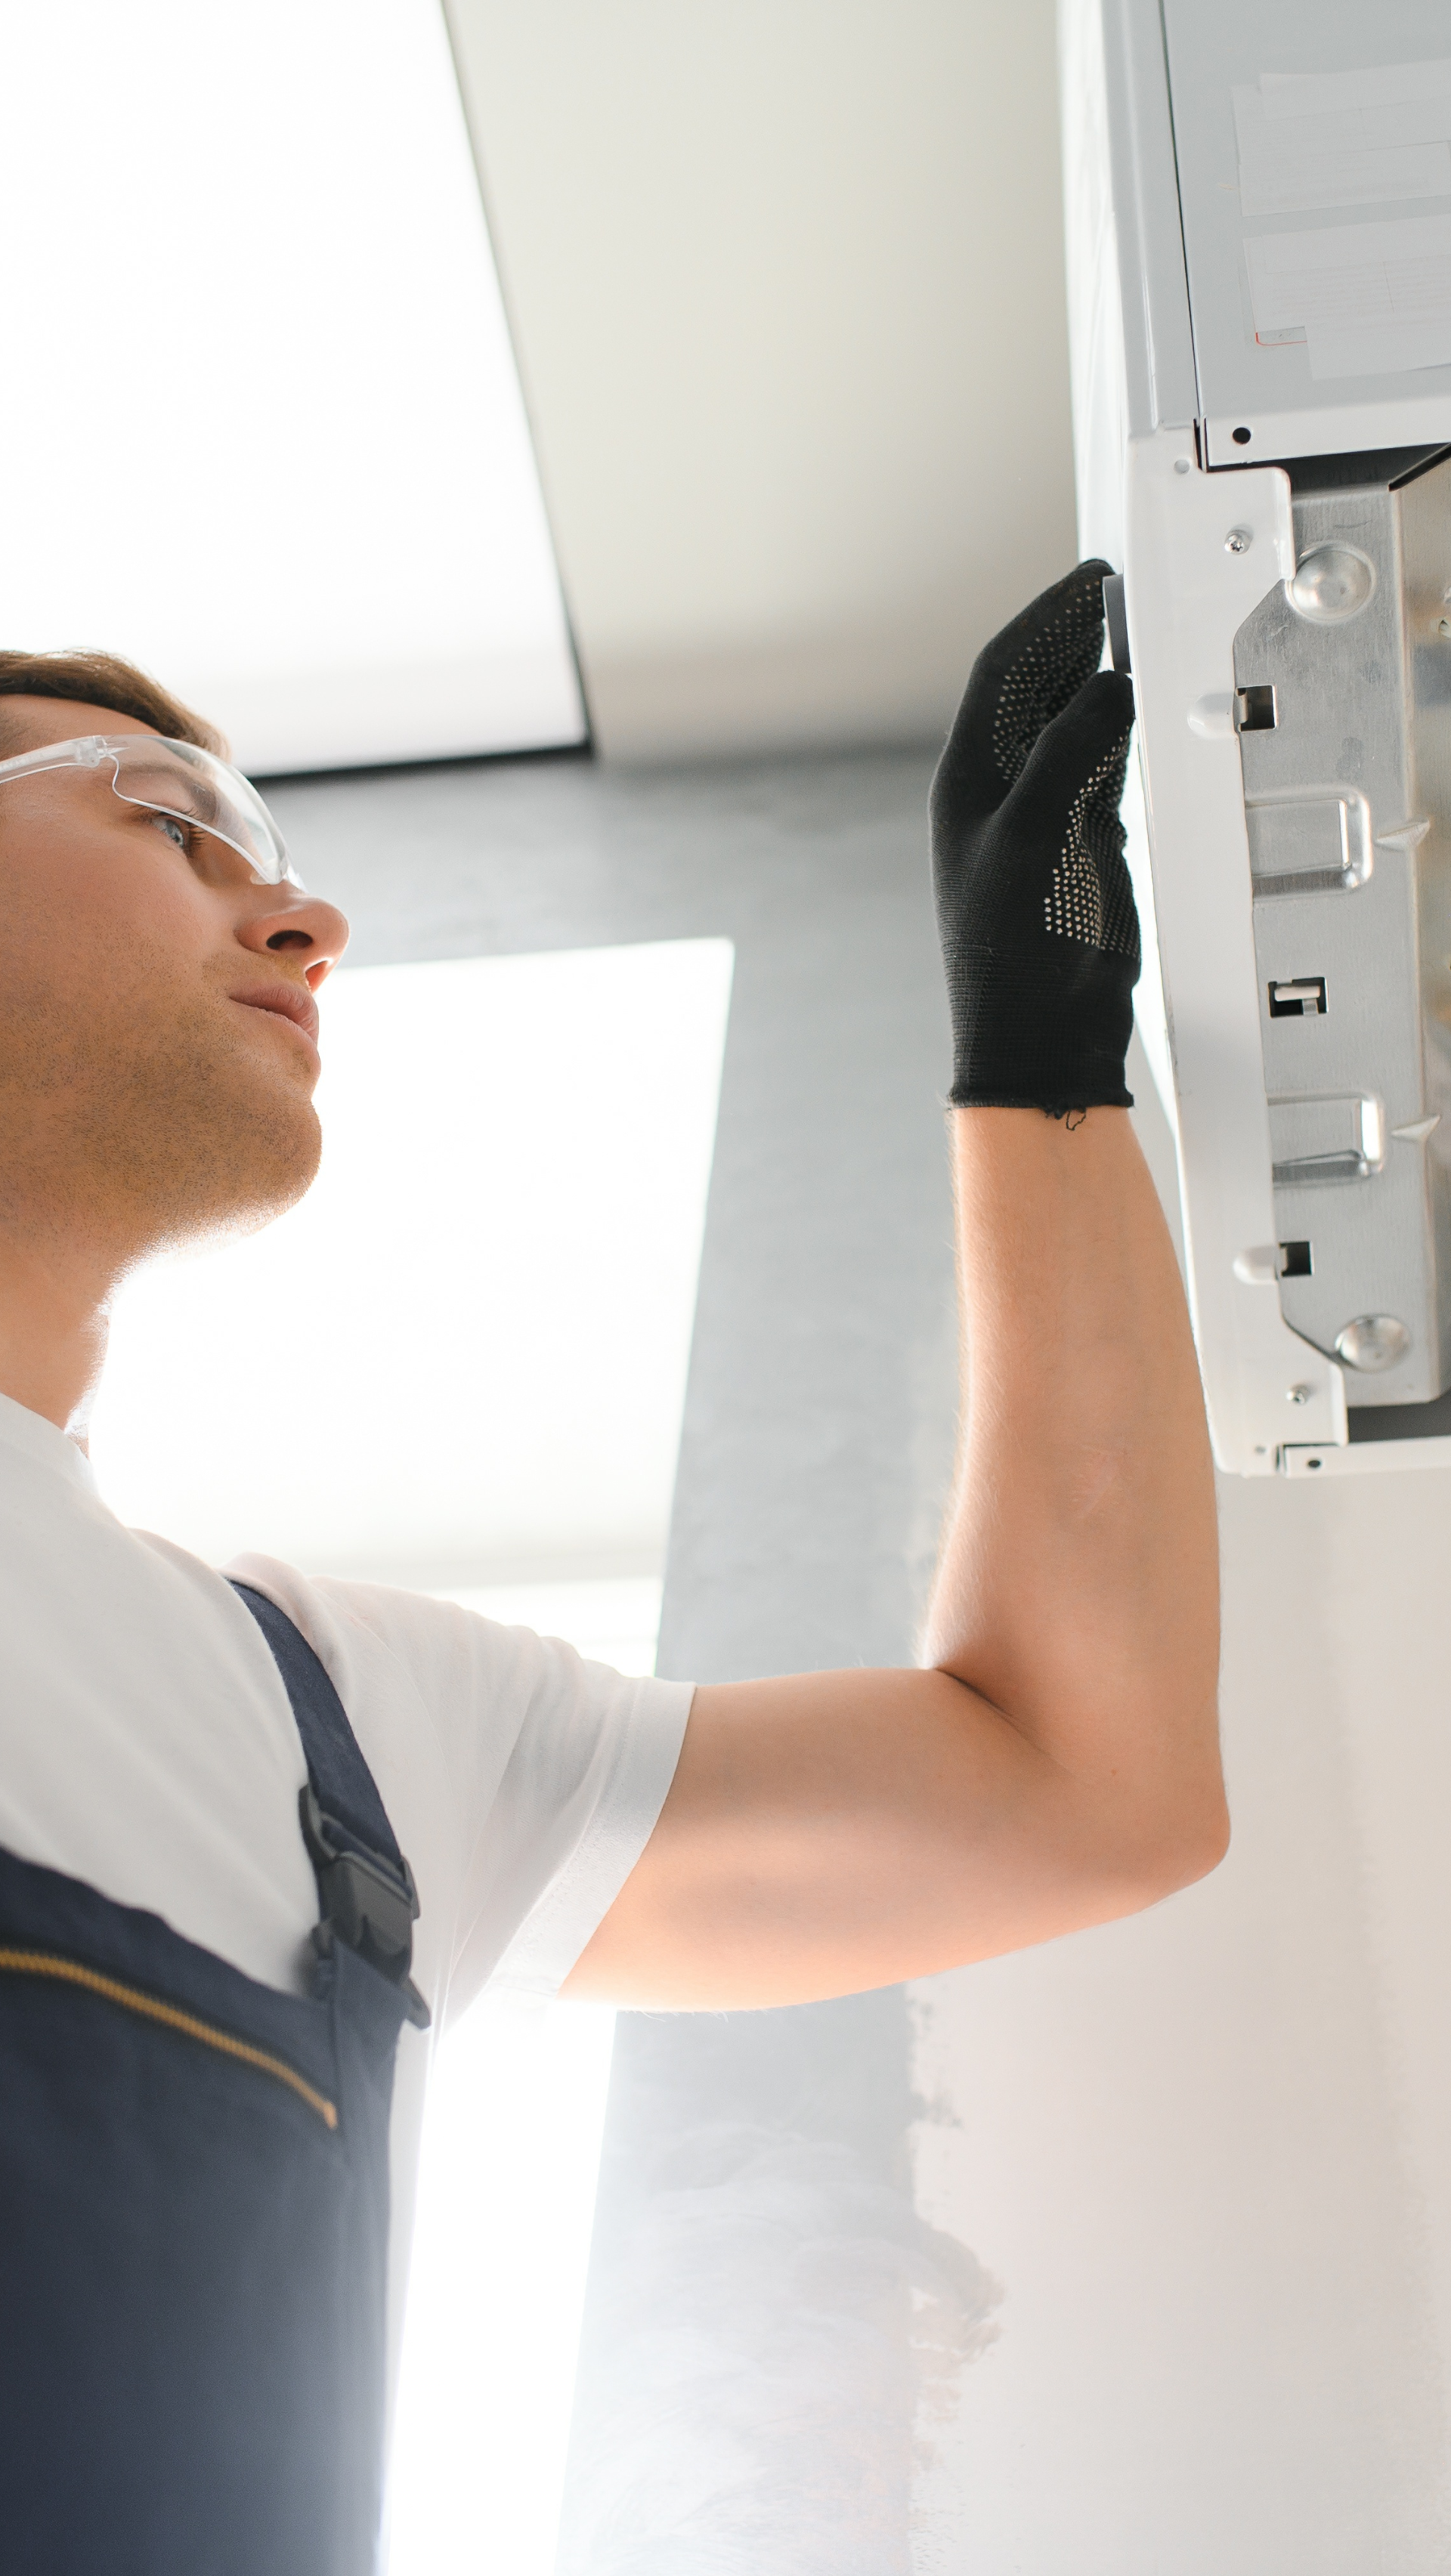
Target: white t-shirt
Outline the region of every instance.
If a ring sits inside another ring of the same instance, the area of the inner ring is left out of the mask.
[[[161,1915],[177,1932],[267,1984],[302,1992],[319,1908],[296,1812],[306,1764],[281,1676],[256,1622],[219,1573],[165,1540],[125,1529],[99,1498],[87,1460],[56,1426],[0,1394],[0,1846]],[[390,2383],[397,2360],[427,2060],[439,2027],[487,1984],[551,1996],[609,1908],[651,1833],[674,1772],[692,1694],[686,1685],[622,1677],[560,1643],[403,1590],[305,1577],[269,1558],[246,1556],[229,1570],[272,1598],[307,1637],[334,1681],[420,1892],[413,1975],[433,2011],[434,2033],[401,2032],[391,2142]]]

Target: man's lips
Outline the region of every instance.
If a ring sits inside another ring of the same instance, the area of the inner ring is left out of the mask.
[[[289,983],[279,983],[274,985],[246,989],[231,996],[233,1000],[243,1005],[279,1016],[290,1021],[316,1046],[319,1029],[319,1016],[316,1004],[307,988]]]

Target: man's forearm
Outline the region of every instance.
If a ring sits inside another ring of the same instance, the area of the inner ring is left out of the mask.
[[[789,2002],[935,1972],[1131,1912],[1213,1867],[1227,1836],[1216,1743],[1216,1544],[1212,1483],[1194,1356],[1172,1246],[1125,1110],[1096,1108],[1070,1126],[1033,1110],[954,1110],[966,1354],[963,1456],[928,1627],[928,1671],[819,1673],[700,1689],[667,1806],[644,1858],[570,1980],[570,1991],[644,2005],[742,2006]]]
[[[950,1112],[957,1206],[963,1371],[961,1459],[925,1636],[925,1659],[971,1685],[1104,1807],[1106,1824],[1169,1878],[1208,1866],[1226,1832],[1217,1746],[1217,1551],[1212,1473],[1195,1358],[1173,1248],[1126,1110],[1096,1107],[1069,1121],[1030,1109],[956,1108]]]

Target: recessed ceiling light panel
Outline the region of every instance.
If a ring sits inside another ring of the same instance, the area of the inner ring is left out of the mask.
[[[267,771],[576,743],[585,727],[551,539],[439,0],[251,0],[246,10],[177,0],[85,0],[11,16],[0,97],[0,192],[6,259],[7,400],[0,422],[6,533],[2,642],[26,647],[103,646],[135,657],[225,727],[244,766]]]

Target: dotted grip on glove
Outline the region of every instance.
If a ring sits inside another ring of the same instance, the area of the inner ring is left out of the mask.
[[[953,1103],[1037,1107],[1056,1117],[1097,1105],[1130,1106],[1124,1071],[1140,959],[1139,930],[1119,814],[1133,720],[1133,690],[1127,675],[1098,669],[1103,649],[1102,563],[1090,560],[1032,603],[980,653],[930,792],[933,886],[953,1021]]]

